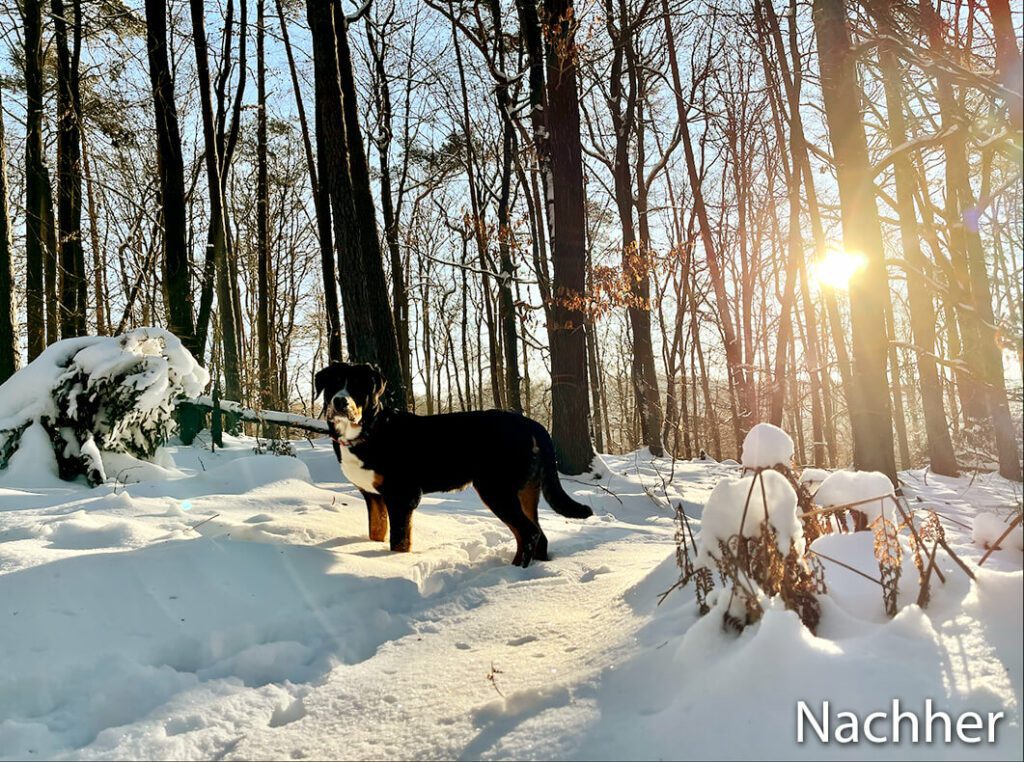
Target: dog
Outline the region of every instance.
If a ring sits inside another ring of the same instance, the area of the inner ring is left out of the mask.
[[[465,412],[423,416],[386,408],[382,401],[387,383],[378,367],[368,364],[350,364],[336,361],[314,375],[314,399],[323,394],[322,416],[326,416],[336,457],[345,476],[360,490],[367,504],[370,540],[384,541],[390,524],[390,550],[408,553],[412,546],[412,516],[423,494],[460,490],[472,484],[488,508],[510,528],[518,544],[512,564],[525,568],[534,560],[548,560],[548,540],[539,526],[538,505],[540,493],[556,512],[568,518],[585,519],[594,512],[566,494],[559,480],[553,443],[543,425],[518,413],[497,410]]]

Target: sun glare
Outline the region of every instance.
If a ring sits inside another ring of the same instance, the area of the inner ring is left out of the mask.
[[[820,288],[847,289],[851,279],[865,268],[867,264],[867,259],[861,252],[853,252],[840,248],[830,248],[823,257],[815,262],[812,267],[812,277]]]

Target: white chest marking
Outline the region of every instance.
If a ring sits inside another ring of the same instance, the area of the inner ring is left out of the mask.
[[[376,474],[372,470],[365,468],[364,463],[347,448],[343,446],[340,449],[342,457],[341,466],[342,472],[354,486],[368,493],[379,494],[374,484]]]

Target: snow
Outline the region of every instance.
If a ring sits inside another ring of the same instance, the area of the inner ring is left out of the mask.
[[[799,483],[804,485],[813,493],[830,474],[828,470],[820,468],[808,467],[801,471],[799,479]]]
[[[894,515],[897,509],[891,499],[876,499],[894,495],[892,482],[881,472],[855,471],[836,471],[825,478],[814,494],[814,503],[821,507],[832,507],[855,503],[861,503],[854,508],[866,515],[869,524],[884,513],[887,520],[896,521],[901,517]]]
[[[766,518],[775,531],[777,548],[784,557],[793,544],[801,554],[804,548],[802,525],[797,514],[797,496],[787,479],[776,471],[768,470],[756,475],[749,475],[738,478],[726,477],[720,480],[711,493],[703,513],[701,525],[701,545],[696,562],[698,566],[708,566],[711,558],[718,558],[718,542],[727,542],[731,536],[757,537]]]
[[[566,489],[596,511],[589,522],[568,522],[542,506],[541,517],[553,558],[524,570],[510,566],[515,540],[471,490],[425,497],[416,519],[414,553],[394,554],[366,538],[366,511],[356,490],[342,477],[328,439],[296,442],[296,458],[253,454],[255,440],[225,435],[225,449],[210,453],[205,432],[189,448],[171,442],[149,462],[102,452],[108,481],[95,488],[60,480],[43,429],[30,426],[0,483],[0,759],[415,758],[697,758],[850,756],[851,748],[795,743],[795,702],[828,699],[838,708],[864,712],[887,708],[895,696],[912,708],[932,697],[945,711],[1006,711],[995,747],[885,746],[878,751],[895,758],[1020,757],[1022,553],[1011,548],[991,555],[972,584],[943,554],[938,559],[948,584],[935,587],[928,610],[906,604],[892,621],[883,616],[879,597],[831,568],[817,637],[775,602],[739,635],[721,630],[721,610],[699,618],[691,585],[657,600],[677,579],[672,506],[682,505],[699,537],[727,532],[744,481],[728,466],[652,459],[647,453],[599,457],[600,479],[585,475],[564,480]],[[912,501],[942,513],[949,543],[974,568],[985,550],[971,541],[969,526],[978,511],[997,513],[1015,505],[1020,488],[993,475],[953,479],[919,471],[902,474]],[[817,539],[814,547],[869,569],[869,533]],[[795,537],[788,485],[779,473],[764,471],[771,520]],[[14,466],[35,448],[43,463],[34,473]]]
[[[1013,517],[1018,514],[1006,515],[1000,515],[993,513],[980,513],[974,518],[972,533],[972,540],[978,545],[985,548],[994,547],[1008,529]],[[1019,550],[1024,550],[1024,530],[1019,522],[1002,541],[997,549],[1008,548]]]
[[[744,467],[751,470],[766,468],[771,468],[778,465],[789,467],[792,462],[794,451],[794,443],[787,433],[777,426],[767,423],[759,423],[752,427],[746,436],[743,443],[741,460]]]

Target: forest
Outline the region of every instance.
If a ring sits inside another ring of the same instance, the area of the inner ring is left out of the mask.
[[[947,476],[981,469],[1021,481],[1022,294],[1024,227],[1021,3],[1008,0],[534,0],[470,2],[435,0],[10,0],[0,15],[0,383],[60,339],[159,325],[173,332],[209,371],[221,397],[257,408],[317,415],[312,375],[332,359],[377,363],[387,378],[390,405],[428,414],[491,407],[519,411],[550,426],[563,473],[583,473],[597,452],[733,459],[752,425],[769,421],[792,432],[799,464],[896,473],[920,465]]]

